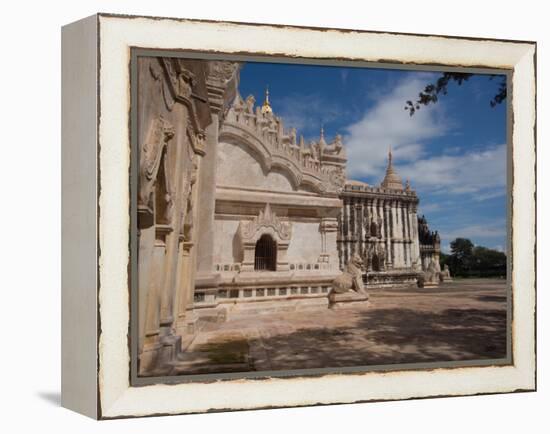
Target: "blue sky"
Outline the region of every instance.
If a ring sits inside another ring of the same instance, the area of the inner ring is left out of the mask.
[[[337,133],[342,134],[348,157],[348,178],[361,180],[376,186],[382,180],[386,166],[388,149],[391,145],[396,169],[403,179],[408,179],[420,197],[419,214],[425,214],[432,229],[440,231],[444,251],[448,250],[450,241],[457,237],[468,237],[474,244],[504,250],[506,246],[506,103],[491,108],[489,102],[496,93],[500,79],[490,79],[488,75],[475,75],[461,86],[451,83],[447,95],[441,97],[436,105],[422,107],[412,118],[404,109],[405,101],[414,99],[425,86],[440,75],[436,72],[426,72],[380,69],[331,67],[247,62],[242,69],[239,89],[243,98],[253,93],[259,105],[263,101],[265,89],[269,85],[271,104],[276,115],[283,117],[285,128],[295,127],[308,140],[318,138],[321,123],[329,140]]]

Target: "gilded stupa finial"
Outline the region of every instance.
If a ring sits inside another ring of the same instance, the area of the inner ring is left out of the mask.
[[[269,90],[268,86],[266,86],[265,97],[264,102],[261,109],[262,114],[271,113],[272,113],[272,110],[269,99]]]

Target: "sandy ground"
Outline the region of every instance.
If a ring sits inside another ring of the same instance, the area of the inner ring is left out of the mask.
[[[504,358],[506,354],[506,318],[507,312],[506,281],[497,279],[467,279],[446,283],[437,288],[377,289],[370,290],[370,305],[339,310],[319,309],[313,311],[236,315],[211,330],[200,333],[178,363],[173,366],[171,375],[335,367]]]

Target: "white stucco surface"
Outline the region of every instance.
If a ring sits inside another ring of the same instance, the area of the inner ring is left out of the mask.
[[[297,191],[290,181],[288,177],[278,169],[271,169],[269,173],[265,173],[260,164],[251,151],[242,146],[221,142],[219,145],[217,168],[217,180],[223,180],[223,185],[243,185],[249,188],[255,188],[273,191],[283,191],[288,192]]]

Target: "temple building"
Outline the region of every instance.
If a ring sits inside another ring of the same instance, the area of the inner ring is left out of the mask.
[[[273,110],[268,91],[262,104],[257,105],[254,96],[242,97],[238,90],[240,64],[233,62],[141,57],[138,62],[138,98],[137,102],[139,169],[137,200],[139,374],[145,375],[162,374],[205,324],[224,320],[234,312],[259,312],[283,309],[326,308],[333,281],[340,275],[355,253],[363,259],[363,281],[367,287],[415,284],[418,275],[434,260],[439,267],[439,236],[429,230],[425,219],[417,217],[418,197],[407,181],[405,186],[394,168],[390,150],[385,177],[377,187],[346,178],[346,147],[340,135],[328,138],[321,126],[318,139],[306,143],[293,126],[286,126]]]
[[[338,219],[342,206],[339,196],[345,181],[346,155],[339,135],[328,144],[321,129],[319,140],[305,145],[303,137],[297,138],[295,129],[286,129],[282,120],[273,113],[267,93],[262,106],[256,106],[252,95],[244,101],[238,93],[233,103],[226,113],[218,138],[215,178],[215,201],[212,270],[218,276],[213,298],[208,288],[204,293],[206,303],[240,300],[246,302],[269,299],[300,304],[302,299],[310,306],[316,298],[318,303],[326,304],[331,283],[340,273],[337,239]]]
[[[386,286],[414,284],[421,267],[418,233],[417,214],[418,197],[407,182],[405,188],[401,179],[393,167],[392,154],[390,149],[385,177],[379,186],[371,186],[363,182],[348,180],[341,194],[344,205],[343,210],[339,217],[338,246],[341,268],[348,262],[353,253],[358,253],[364,258],[365,270],[365,279],[367,286]]]

